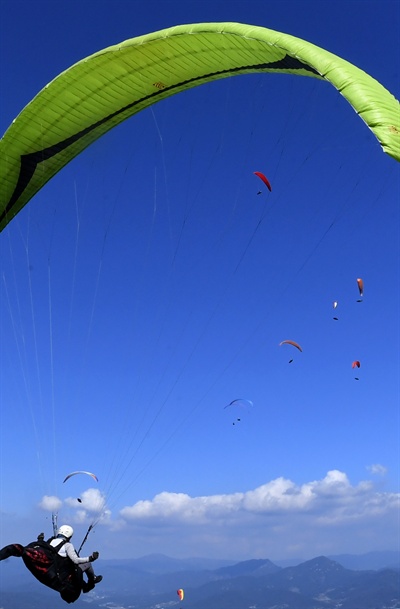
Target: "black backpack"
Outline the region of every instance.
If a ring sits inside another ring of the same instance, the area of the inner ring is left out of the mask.
[[[74,564],[69,558],[60,556],[58,552],[67,540],[63,540],[56,546],[49,545],[50,543],[42,540],[32,542],[24,547],[14,544],[13,549],[21,548],[21,551],[16,554],[12,551],[12,555],[18,555],[22,557],[25,565],[32,574],[43,584],[59,592],[62,599],[68,603],[73,603],[78,599],[82,590],[83,580],[83,573],[79,566]]]

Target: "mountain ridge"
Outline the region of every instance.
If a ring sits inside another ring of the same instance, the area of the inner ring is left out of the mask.
[[[158,554],[135,559],[98,560],[97,571],[103,575],[103,581],[88,595],[83,595],[74,605],[74,609],[87,609],[89,600],[91,609],[108,607],[154,609],[177,606],[176,590],[183,587],[185,591],[184,609],[247,609],[251,607],[269,609],[400,609],[400,569],[362,570],[349,569],[329,557],[319,556],[303,562],[296,566],[282,567],[267,559],[254,559],[224,564],[215,568],[203,568],[220,562],[203,559],[177,559]],[[57,609],[65,606],[62,600],[52,591],[40,585],[29,573],[19,559],[10,559],[0,564],[0,609]],[[380,557],[383,565],[388,558],[397,564],[398,552]],[[11,578],[11,571],[18,574],[18,578]],[[364,554],[362,560],[367,561]]]

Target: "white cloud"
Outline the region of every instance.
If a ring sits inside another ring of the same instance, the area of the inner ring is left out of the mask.
[[[387,472],[387,468],[384,466],[380,464],[373,464],[369,466],[367,466],[367,470],[372,474],[377,475],[385,475]]]
[[[326,522],[333,520],[359,517],[363,514],[368,513],[377,502],[382,506],[391,507],[395,496],[376,494],[370,481],[362,482],[354,486],[349,481],[345,473],[333,469],[321,480],[309,482],[299,486],[290,480],[280,477],[246,493],[192,497],[186,494],[163,492],[157,495],[151,500],[143,500],[121,510],[121,515],[127,522],[163,521],[167,523],[173,521],[195,524],[205,524],[222,518],[226,524],[236,523],[239,517],[284,515],[288,512],[302,514],[310,513]]]
[[[75,497],[68,497],[63,501],[55,496],[50,496],[44,495],[38,505],[40,509],[54,513],[62,513],[65,507],[72,508],[72,512],[64,514],[64,518],[75,524],[86,524],[95,521],[103,524],[109,522],[111,518],[111,513],[106,504],[106,497],[97,489],[92,488],[83,492],[79,498]]]
[[[125,543],[132,537],[131,543],[138,553],[161,552],[174,556],[194,554],[213,557],[264,558],[278,559],[293,556],[305,558],[323,554],[327,555],[346,552],[357,553],[392,548],[394,536],[399,529],[398,514],[400,507],[400,493],[379,492],[371,481],[361,481],[353,485],[343,471],[331,470],[321,479],[299,484],[283,477],[276,478],[254,489],[238,493],[193,497],[184,493],[161,492],[150,500],[143,500],[121,509],[118,527],[113,529],[115,540],[121,535]]]
[[[383,492],[381,485],[370,480],[352,482],[344,472],[332,469],[322,478],[298,483],[285,477],[278,477],[255,488],[242,492],[198,496],[164,491],[149,499],[143,499],[123,508],[116,518],[112,518],[109,509],[105,507],[105,497],[96,489],[90,489],[80,496],[81,502],[72,496],[62,504],[58,498],[43,497],[41,507],[50,511],[59,509],[64,521],[73,524],[77,536],[84,535],[89,525],[94,522],[101,524],[90,535],[90,543],[95,543],[104,558],[123,558],[139,556],[155,552],[177,557],[198,556],[244,560],[252,558],[310,558],[321,554],[360,553],[376,550],[396,549],[400,526],[398,515],[400,508],[400,492]],[[31,537],[32,525],[26,536]]]
[[[45,495],[41,500],[39,503],[39,507],[44,510],[47,511],[52,512],[56,512],[61,508],[62,504],[62,502],[58,497],[54,496],[49,496]]]
[[[91,488],[85,491],[78,497],[70,497],[65,499],[65,503],[70,507],[83,509],[85,511],[94,514],[98,514],[104,511],[106,503],[106,499],[104,494],[97,489]]]
[[[69,497],[63,502],[69,507],[75,509],[72,519],[73,523],[86,523],[94,520],[102,523],[110,521],[111,513],[106,504],[106,496],[97,489],[91,488],[83,492],[79,498],[75,497]]]

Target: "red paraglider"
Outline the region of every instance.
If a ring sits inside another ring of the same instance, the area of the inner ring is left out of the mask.
[[[356,360],[352,363],[352,369],[359,368],[360,368],[360,365],[361,367],[360,361]],[[359,381],[359,377],[355,377],[355,380]]]
[[[360,296],[361,298],[363,297],[363,293],[364,287],[363,280],[361,278],[357,278],[357,283],[359,291]]]
[[[264,183],[266,185],[270,192],[272,191],[272,188],[270,183],[266,176],[262,173],[257,171],[253,173],[255,174],[254,175],[258,176]]]

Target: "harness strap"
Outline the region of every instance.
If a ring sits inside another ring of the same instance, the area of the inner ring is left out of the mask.
[[[63,539],[57,546],[51,546],[54,552],[57,553],[58,553],[62,546],[68,541],[67,539]],[[47,540],[47,542],[50,546],[51,545],[50,542],[55,539],[57,538],[53,537],[52,537]]]

